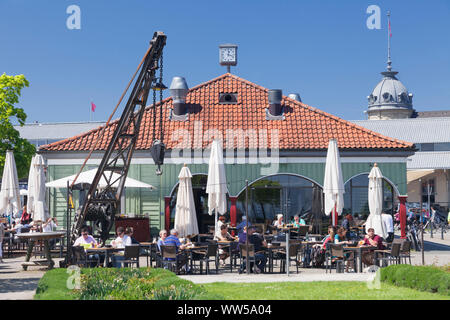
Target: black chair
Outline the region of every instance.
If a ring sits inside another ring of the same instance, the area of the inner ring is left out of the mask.
[[[84,267],[88,267],[93,266],[95,267],[100,265],[100,258],[101,257],[97,256],[99,258],[95,259],[90,258],[89,259],[90,255],[87,255],[83,246],[72,246],[72,256],[74,260],[74,264],[78,266]]]
[[[240,256],[240,264],[239,273],[242,273],[246,264],[247,252],[248,250],[248,257],[250,265],[250,267],[252,263],[255,264],[255,255],[254,246],[253,244],[249,244],[248,249],[246,244],[239,244]]]
[[[178,257],[176,250],[176,246],[173,246],[161,245],[161,260],[163,268],[165,268],[171,270],[171,271],[176,273],[177,269]]]
[[[392,243],[392,246],[390,250],[375,250],[374,252],[376,256],[376,262],[380,260],[383,264],[383,267],[391,263],[399,264],[400,260],[401,246],[402,244],[398,242],[394,242],[396,243]],[[380,256],[381,254],[381,257],[377,257]]]
[[[303,226],[299,226],[298,231],[298,236],[301,237],[305,237],[306,235],[309,231],[309,226],[307,225]]]
[[[404,258],[406,264],[407,259],[409,259],[409,264],[411,264],[411,254],[410,256],[411,242],[408,240],[404,240],[402,243],[402,244],[400,252],[400,263]]]
[[[348,257],[344,254],[344,249],[342,244],[337,244],[329,243],[327,244],[326,263],[326,271],[327,273],[329,268],[331,274],[331,269],[333,264],[337,265],[336,266],[336,272],[342,273],[344,270],[344,263],[351,261],[353,262],[353,269],[356,271],[354,256],[352,258]]]
[[[296,266],[296,270],[298,274],[299,264],[300,264],[299,255],[301,251],[302,245],[301,243],[290,243],[289,249],[288,262],[288,269],[290,266],[290,262],[295,262]],[[280,273],[284,273],[285,272],[286,262],[286,254],[285,254],[281,256],[281,260]]]
[[[135,245],[131,245],[125,246],[124,255],[124,260],[120,262],[125,266],[136,264],[137,268],[139,268],[140,244],[133,244]]]
[[[200,274],[202,274],[203,270],[203,263],[205,263],[206,267],[206,274],[209,274],[209,263],[211,262],[215,262],[216,275],[218,272],[218,266],[219,262],[218,251],[218,246],[217,242],[209,242],[206,251],[199,251],[195,252],[200,255],[199,256],[198,260],[200,263]]]

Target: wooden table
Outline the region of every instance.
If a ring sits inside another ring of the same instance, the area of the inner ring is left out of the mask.
[[[61,238],[65,236],[65,232],[30,232],[28,233],[23,233],[17,234],[17,238],[28,240],[28,246],[27,253],[25,261],[22,265],[23,269],[26,271],[29,266],[38,266],[47,265],[48,269],[52,269],[54,265],[54,261],[52,260],[50,251],[49,240],[54,239]],[[30,262],[34,245],[36,241],[44,241],[44,252],[47,260],[37,260]]]
[[[124,250],[124,248],[103,247],[98,247],[96,248],[89,248],[85,249],[86,254],[97,254],[101,253],[105,255],[104,263],[104,267],[107,268],[109,264],[110,260],[110,253],[119,252]]]
[[[375,246],[359,246],[355,247],[345,246],[343,247],[344,251],[351,251],[356,253],[358,260],[358,270],[355,271],[359,272],[363,272],[362,265],[362,255],[364,251],[368,251],[377,249],[377,247]]]

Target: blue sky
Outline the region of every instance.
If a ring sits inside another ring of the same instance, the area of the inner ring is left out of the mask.
[[[60,0],[0,0],[0,29],[2,33],[0,44],[0,73],[24,74],[30,82],[30,87],[23,90],[20,104],[28,115],[27,122],[88,121],[91,98],[97,106],[93,120],[106,120],[146,50],[154,31],[161,30],[168,36],[164,59],[165,82],[168,86],[173,76],[184,76],[190,88],[227,72],[218,63],[218,45],[224,43],[238,44],[238,65],[232,69],[232,73],[268,88],[282,89],[284,94],[298,91],[305,103],[348,120],[366,118],[363,112],[367,107],[367,97],[381,78],[380,72],[386,69],[387,52],[386,11],[391,10],[393,69],[400,72],[398,77],[414,96],[414,108],[419,111],[450,109],[450,0],[368,1],[360,0],[328,1],[203,0],[179,1],[127,0],[115,1],[93,0],[72,1]],[[369,5],[378,5],[382,10],[381,30],[369,30],[366,26],[367,15],[366,10]],[[81,30],[68,30],[66,8],[74,3],[81,8]]]

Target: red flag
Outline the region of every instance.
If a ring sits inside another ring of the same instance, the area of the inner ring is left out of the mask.
[[[391,37],[392,37],[391,27],[390,20],[388,25],[389,27],[390,38]]]
[[[96,106],[92,101],[91,103],[91,108],[92,112],[95,112]]]

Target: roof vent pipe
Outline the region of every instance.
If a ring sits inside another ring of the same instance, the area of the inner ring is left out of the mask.
[[[269,111],[270,115],[275,116],[280,116],[282,113],[281,101],[282,99],[282,90],[278,89],[269,89],[268,91]]]
[[[174,114],[178,116],[181,115],[185,115],[187,111],[186,101],[186,97],[189,90],[188,86],[184,77],[173,77],[170,87],[170,92],[172,96],[173,102],[173,110]]]
[[[302,102],[300,95],[297,93],[292,93],[287,96],[292,99],[297,101]]]

